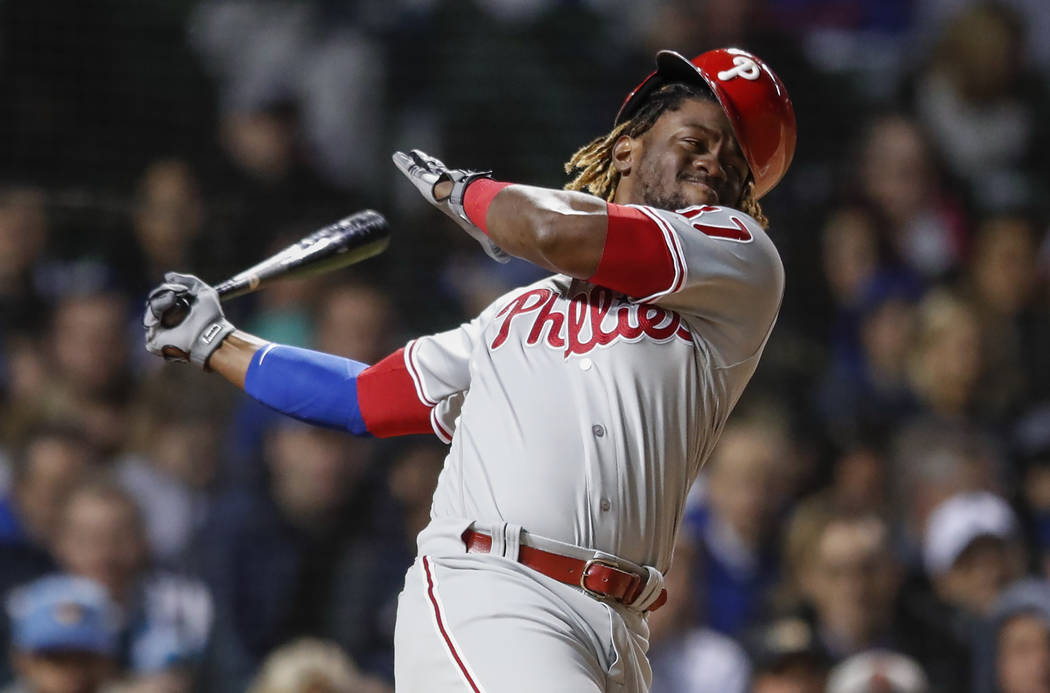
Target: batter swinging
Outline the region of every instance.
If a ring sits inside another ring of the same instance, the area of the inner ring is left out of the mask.
[[[657,70],[626,98],[611,133],[582,148],[566,166],[575,176],[565,192],[497,182],[486,173],[450,169],[422,152],[396,153],[393,161],[427,199],[463,227],[498,261],[514,255],[551,270],[554,276],[502,296],[467,325],[420,339],[373,366],[261,340],[235,330],[224,318],[213,290],[192,276],[172,274],[150,296],[145,317],[148,350],[176,349],[221,374],[261,401],[294,417],[364,435],[385,436],[432,431],[451,447],[435,493],[430,524],[418,537],[419,553],[400,596],[396,637],[396,683],[399,693],[458,691],[497,693],[647,691],[649,684],[646,613],[663,604],[662,574],[667,571],[687,492],[754,370],[778,313],[784,273],[757,200],[782,179],[795,147],[795,119],[784,85],[759,58],[738,49],[719,49],[690,60],[668,50],[657,54]],[[177,328],[165,329],[156,317],[180,295],[192,299],[192,313]]]

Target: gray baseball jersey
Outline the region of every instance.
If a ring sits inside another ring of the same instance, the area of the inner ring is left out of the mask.
[[[402,635],[412,627],[410,613],[432,612],[440,631],[480,647],[498,634],[471,630],[478,607],[472,600],[447,596],[442,616],[434,584],[443,570],[449,583],[462,582],[462,594],[477,594],[478,587],[448,568],[448,562],[496,560],[485,556],[465,556],[460,534],[473,522],[487,527],[518,526],[543,537],[607,553],[666,572],[689,488],[711,451],[730,412],[755,369],[778,312],[783,290],[783,269],[775,247],[757,221],[734,209],[706,206],[673,212],[637,206],[657,227],[673,261],[652,295],[633,297],[559,274],[505,294],[470,322],[452,330],[410,342],[403,353],[418,396],[430,408],[434,433],[452,445],[434,495],[430,526],[419,536],[420,559],[409,576],[403,601],[414,595],[398,617]],[[622,612],[620,625],[639,649],[630,660],[644,660],[644,622]],[[463,682],[472,654],[452,651]],[[536,584],[544,590],[573,590],[545,578]],[[608,637],[608,622],[592,630]],[[541,683],[524,678],[520,690]],[[499,660],[495,653],[486,652],[483,661]],[[398,677],[410,676],[401,662]],[[491,578],[513,569],[503,566]],[[419,605],[429,599],[433,611]]]

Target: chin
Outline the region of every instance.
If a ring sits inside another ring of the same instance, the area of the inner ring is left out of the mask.
[[[686,185],[675,196],[682,204],[679,208],[695,206],[714,205],[720,204],[720,197],[716,190],[705,187],[693,185]]]
[[[651,207],[673,211],[693,206],[698,203],[690,201],[689,197],[679,193],[657,193],[650,191],[643,198],[643,204]]]

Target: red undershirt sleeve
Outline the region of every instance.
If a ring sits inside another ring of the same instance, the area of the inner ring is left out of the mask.
[[[357,379],[358,399],[360,410],[368,431],[372,435],[381,438],[412,434],[424,434],[433,432],[431,421],[431,407],[421,401],[405,360],[404,349],[402,348],[361,372]]]
[[[674,261],[670,244],[669,231],[648,215],[636,208],[609,203],[607,234],[602,256],[595,274],[589,279],[592,283],[612,289],[636,299],[644,300],[671,291],[680,282],[681,268]]]

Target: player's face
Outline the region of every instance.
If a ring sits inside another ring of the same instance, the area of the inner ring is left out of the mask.
[[[659,208],[675,210],[697,205],[714,204],[737,207],[749,173],[747,163],[736,141],[729,123],[720,105],[713,101],[688,99],[676,110],[664,112],[649,130],[635,141],[639,147],[636,170],[638,178],[636,189],[642,203]]]

